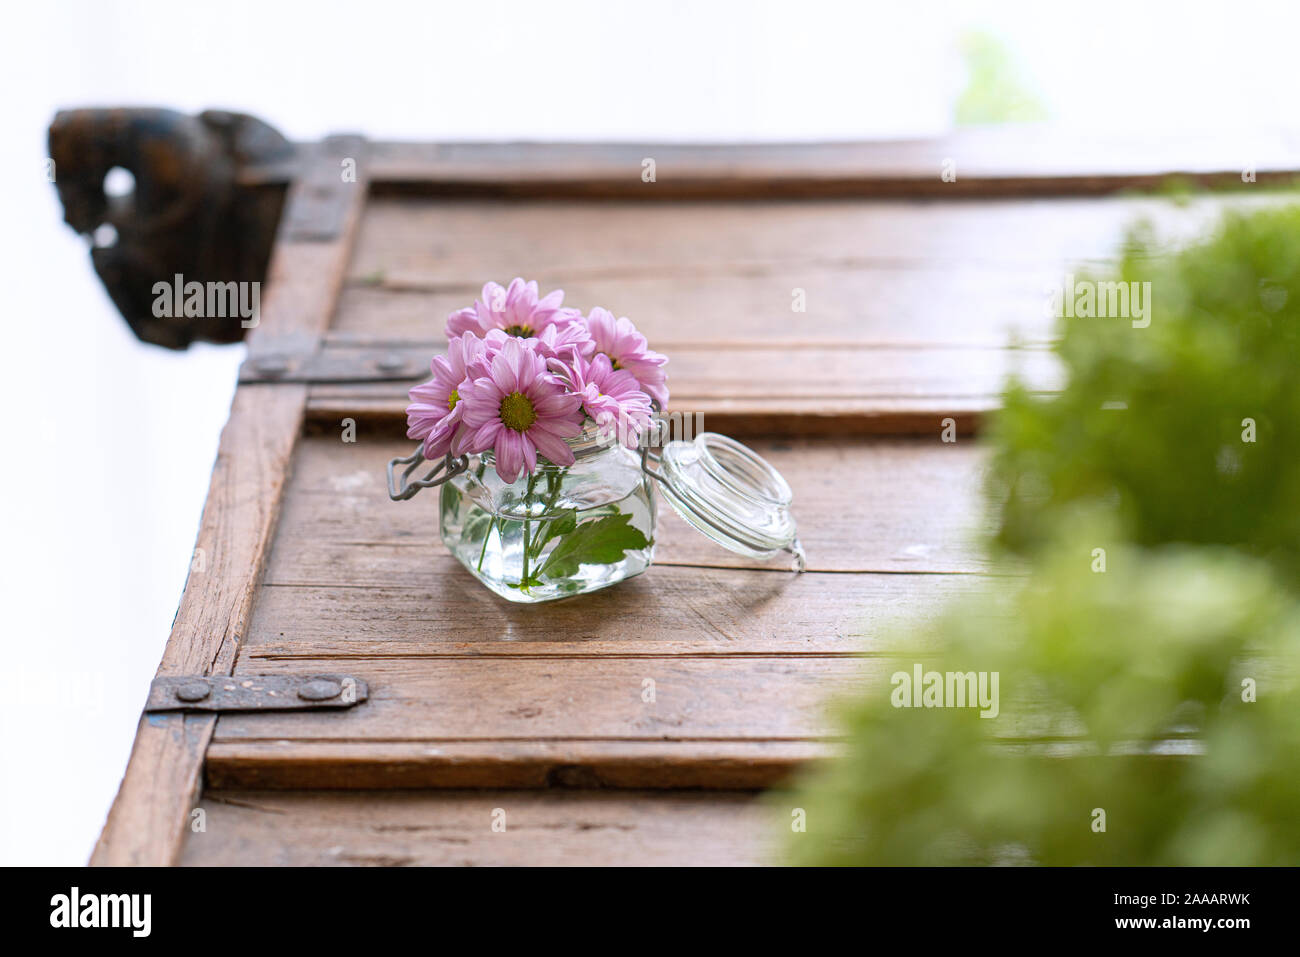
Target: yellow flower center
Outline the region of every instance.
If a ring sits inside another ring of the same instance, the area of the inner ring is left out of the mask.
[[[507,334],[526,339],[535,336],[532,327],[525,325],[516,325],[507,326],[504,330]]]
[[[499,410],[501,421],[508,428],[521,433],[527,431],[537,419],[537,413],[531,401],[523,394],[519,392],[514,392],[502,399]]]
[[[455,407],[460,400],[458,390],[454,389],[450,391],[447,404],[449,411],[454,410]]]

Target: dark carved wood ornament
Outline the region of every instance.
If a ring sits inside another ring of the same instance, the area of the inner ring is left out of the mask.
[[[264,281],[284,193],[284,179],[265,172],[293,160],[294,146],[265,122],[244,114],[211,110],[193,116],[166,109],[135,108],[131,109],[78,109],[58,112],[49,128],[49,152],[67,224],[80,233],[93,237],[105,224],[115,231],[115,239],[92,247],[92,262],[113,301],[139,340],[179,350],[196,341],[239,342],[248,331],[239,316],[155,316],[155,285],[182,276],[185,283],[248,283]],[[110,197],[104,190],[105,176],[116,166],[132,173],[135,189],[126,196]]]

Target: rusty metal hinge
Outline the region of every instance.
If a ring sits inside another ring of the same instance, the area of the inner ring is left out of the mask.
[[[239,383],[244,384],[272,382],[285,383],[363,383],[387,381],[410,381],[428,377],[430,373],[429,357],[441,348],[435,343],[417,346],[399,345],[381,349],[373,348],[333,347],[317,352],[305,354],[278,352],[250,355],[239,371]]]
[[[346,709],[368,698],[368,687],[365,681],[350,675],[321,674],[315,675],[164,676],[153,679],[145,712],[176,711],[205,711],[212,712],[329,709]]]

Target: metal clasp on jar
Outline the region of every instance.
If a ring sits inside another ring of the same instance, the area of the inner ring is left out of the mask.
[[[419,479],[410,480],[412,473],[426,460],[420,444],[411,456],[391,459],[387,466],[388,493],[393,501],[409,500],[422,489],[441,485],[467,469],[469,464],[468,456],[453,457],[449,454],[434,465],[432,469]],[[395,474],[396,466],[407,465],[400,477]]]

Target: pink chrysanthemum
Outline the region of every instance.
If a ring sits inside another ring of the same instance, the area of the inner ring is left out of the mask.
[[[587,330],[585,322],[580,317],[576,321],[549,325],[540,334],[529,340],[534,349],[546,359],[558,358],[566,361],[574,355],[589,356],[595,348]],[[488,358],[496,354],[505,342],[515,337],[500,329],[492,329],[482,337],[486,345]]]
[[[504,482],[514,482],[522,471],[535,472],[538,451],[557,466],[573,465],[574,454],[564,439],[580,433],[582,396],[566,390],[565,385],[547,370],[546,360],[528,340],[512,339],[503,343],[484,371],[488,374],[467,380],[461,387],[461,402],[464,406],[464,427],[467,431],[466,447],[472,451],[495,450],[495,469]]]
[[[619,441],[631,448],[635,448],[643,431],[650,423],[652,411],[651,400],[635,377],[628,370],[614,370],[609,356],[598,352],[591,361],[575,355],[569,364],[552,359],[551,368],[567,380],[574,392],[580,395],[585,412],[607,433],[616,435]]]
[[[464,454],[463,431],[459,429],[465,407],[458,391],[463,382],[474,374],[483,372],[482,363],[486,355],[487,345],[470,333],[450,340],[447,355],[434,357],[431,364],[433,379],[410,389],[411,404],[407,406],[408,438],[422,439],[424,458],[435,459],[450,452],[456,455]]]
[[[608,356],[614,370],[626,370],[639,382],[642,389],[663,408],[667,408],[668,396],[664,366],[668,358],[649,349],[646,339],[627,317],[616,318],[607,310],[596,306],[587,316],[586,323],[597,354]]]
[[[545,357],[566,359],[572,355],[589,356],[593,353],[595,346],[585,323],[580,315],[576,321],[563,324],[554,324],[546,328],[536,339],[538,350]]]
[[[518,338],[540,337],[552,325],[564,326],[581,320],[581,312],[576,309],[562,307],[563,290],[555,290],[540,299],[537,283],[515,278],[506,289],[494,282],[487,283],[482,289],[482,298],[470,306],[450,314],[447,323],[447,338],[470,332],[481,338],[495,328]]]

